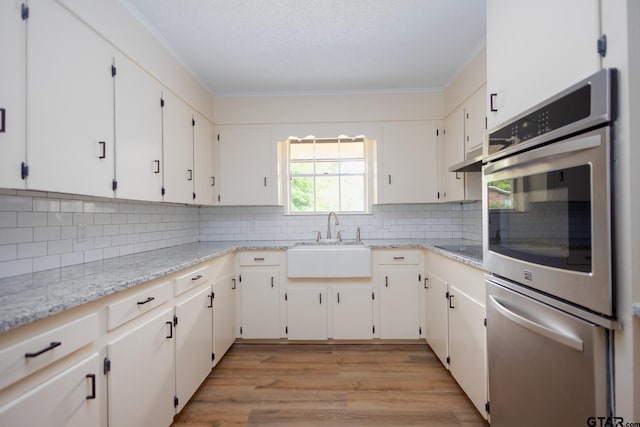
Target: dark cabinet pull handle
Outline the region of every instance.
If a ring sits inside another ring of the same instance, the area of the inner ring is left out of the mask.
[[[322,295],[320,292],[319,297],[319,302],[321,306],[322,303]]]
[[[385,287],[388,287],[388,276],[385,276]]]
[[[99,159],[105,159],[106,157],[106,142],[104,141],[100,141],[99,144],[101,146],[101,150],[102,152],[100,156],[99,155]]]
[[[274,278],[275,277],[271,276],[271,286],[273,289],[274,285]]]
[[[456,172],[455,178],[457,179],[455,180],[460,180],[461,178],[460,173],[458,172]]]
[[[61,341],[53,341],[46,347],[36,352],[25,353],[25,357],[28,358],[34,358],[57,347],[61,345]]]
[[[206,307],[208,308],[212,308],[213,306],[214,294],[213,292],[207,296],[210,300],[210,302],[208,306]]]
[[[264,180],[264,185],[266,188],[267,184],[267,177],[264,177],[263,182]]]
[[[395,260],[403,260],[406,258],[403,256],[397,256],[392,258]]]
[[[266,259],[263,257],[256,257],[255,256],[254,261],[263,261]]]
[[[427,284],[429,279],[427,278],[429,277],[425,277],[424,280],[424,289],[429,289],[429,288]]]
[[[138,300],[137,305],[143,305],[148,303],[156,299],[154,298],[156,297],[149,297],[143,301],[139,301]]]
[[[338,291],[337,296],[337,302],[339,305],[340,301],[340,294]]]
[[[169,339],[173,338],[173,322],[169,321],[167,321],[166,324],[168,324],[170,327],[170,334],[165,338]]]
[[[202,278],[204,276],[200,275],[198,275],[196,276],[191,278],[192,281],[196,281]]]
[[[452,303],[453,301],[454,295],[449,295],[449,308],[453,309],[455,308]]]
[[[191,169],[186,170],[188,171],[188,181],[191,181],[193,178],[193,170]]]
[[[390,185],[392,182],[391,176],[389,173],[388,178],[388,184]]]
[[[498,111],[494,104],[495,100],[497,96],[497,93],[491,93],[490,96],[490,111],[492,112],[496,112]]]
[[[235,290],[236,288],[236,279],[234,278],[232,278],[232,290]]]
[[[160,160],[154,160],[154,168],[153,173],[158,174],[160,173]]]
[[[86,377],[87,378],[91,380],[91,394],[87,395],[85,399],[90,400],[96,399],[96,375],[94,374],[87,374]]]
[[[2,133],[6,132],[6,109],[4,108],[0,108],[0,133]]]
[[[213,175],[211,178],[212,181],[211,186],[215,186],[215,178]]]

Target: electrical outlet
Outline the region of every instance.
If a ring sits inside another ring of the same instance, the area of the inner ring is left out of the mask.
[[[81,223],[77,224],[77,241],[78,243],[82,243],[86,241],[87,237],[87,224],[86,224]]]

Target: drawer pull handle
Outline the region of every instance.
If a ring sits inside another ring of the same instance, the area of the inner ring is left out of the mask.
[[[191,278],[192,281],[195,281],[200,279],[204,276],[200,275],[197,275],[197,276]]]
[[[403,256],[394,256],[393,259],[396,260],[403,260],[406,258]]]
[[[137,305],[143,305],[148,303],[156,299],[154,298],[156,297],[149,297],[145,300],[143,301],[139,301],[138,300]]]
[[[266,259],[263,257],[258,257],[254,258],[254,261],[263,261]]]
[[[173,323],[174,322],[168,321],[165,323],[170,326],[170,332],[169,336],[166,336],[167,339],[172,339],[173,337]]]
[[[385,287],[388,287],[388,276],[385,276]]]
[[[98,144],[99,144],[101,149],[101,153],[98,158],[101,159],[106,159],[106,142],[104,141],[99,141]]]
[[[96,375],[94,374],[87,374],[86,377],[87,378],[91,380],[91,394],[86,397],[87,400],[91,400],[96,399]]]
[[[232,280],[232,288],[230,289],[235,290],[236,288],[236,279],[234,278],[230,279]]]
[[[449,297],[449,308],[453,309],[456,307],[453,304],[454,295],[450,294]]]
[[[34,358],[57,347],[63,344],[59,341],[52,341],[47,347],[35,352],[26,353],[25,356],[27,358]]]

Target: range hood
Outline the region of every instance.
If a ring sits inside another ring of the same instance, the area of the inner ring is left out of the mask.
[[[483,150],[482,146],[467,153],[464,161],[460,162],[449,167],[449,172],[481,172],[482,164]]]

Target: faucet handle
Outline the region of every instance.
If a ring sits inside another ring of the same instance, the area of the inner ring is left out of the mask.
[[[356,234],[356,242],[359,243],[361,242],[361,227],[357,227]]]
[[[338,230],[337,233],[337,240],[341,242],[342,240],[342,232],[345,230]]]
[[[315,230],[312,232],[316,234],[315,240],[317,241],[315,242],[319,242],[321,238],[321,231]]]

